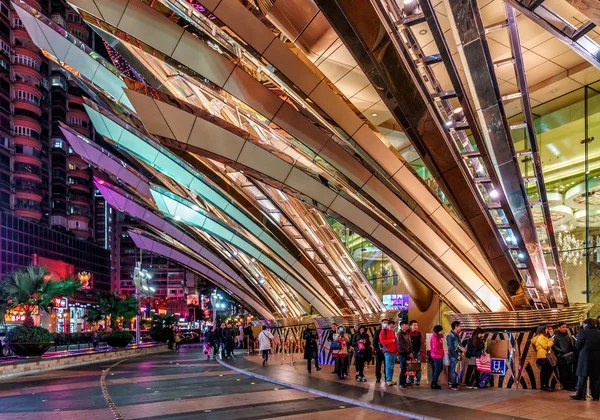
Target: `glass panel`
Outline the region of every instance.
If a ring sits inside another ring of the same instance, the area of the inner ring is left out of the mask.
[[[586,90],[587,105],[586,110],[586,136],[587,140],[586,145],[586,197],[588,234],[587,241],[587,282],[585,278],[577,283],[581,290],[578,299],[582,300],[587,296],[588,302],[594,303],[596,308],[600,305],[600,91],[589,86]],[[581,291],[587,292],[584,296]]]

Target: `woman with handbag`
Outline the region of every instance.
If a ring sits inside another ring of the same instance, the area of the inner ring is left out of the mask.
[[[337,376],[340,380],[346,379],[345,374],[345,363],[347,359],[347,341],[345,335],[343,331],[333,335],[333,340],[330,345],[330,349],[334,360],[334,371]]]
[[[480,377],[480,373],[477,369],[477,359],[481,357],[485,352],[484,333],[482,329],[478,328],[473,331],[472,335],[468,340],[466,344],[466,355],[467,369],[465,381],[465,384],[468,389],[473,389],[478,387]]]
[[[443,344],[444,336],[443,327],[440,325],[436,325],[433,329],[433,333],[430,340],[430,356],[433,362],[433,372],[431,380],[431,389],[441,389],[441,387],[438,383],[439,376],[443,369],[444,349]]]
[[[540,325],[537,329],[535,334],[531,341],[532,344],[536,352],[536,365],[538,365],[540,369],[540,376],[541,390],[551,392],[555,391],[549,385],[550,380],[553,370],[552,360],[556,361],[552,348],[554,343],[549,337],[548,330],[550,329],[544,325]]]

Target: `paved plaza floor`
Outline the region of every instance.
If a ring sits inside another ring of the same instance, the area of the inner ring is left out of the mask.
[[[390,415],[333,400],[253,378],[227,368],[214,361],[207,361],[200,347],[184,348],[178,353],[173,352],[130,358],[116,365],[112,362],[50,372],[0,381],[0,420],[43,420],[47,419],[76,420],[142,419],[308,419],[329,419],[333,412],[343,411],[346,419],[382,420]]]
[[[262,368],[259,356],[239,354],[233,360],[207,361],[200,347],[190,347],[174,352],[130,358],[116,364],[112,362],[50,372],[0,381],[0,420],[58,419],[62,420],[129,419],[212,419],[225,420],[252,419],[329,420],[334,416],[349,419],[377,420],[393,418],[485,419],[595,419],[600,417],[600,404],[590,401],[584,402],[570,401],[568,392],[547,393],[538,391],[496,389],[451,391],[447,389],[433,391],[424,386],[406,391],[375,384],[373,369],[366,370],[369,382],[359,383],[351,379],[339,382],[331,372],[331,366],[324,366],[320,372],[307,373],[304,361],[297,359],[293,366],[275,355],[268,367]]]

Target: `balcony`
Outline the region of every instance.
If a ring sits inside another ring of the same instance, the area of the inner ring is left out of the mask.
[[[40,188],[30,191],[25,191],[17,189],[15,191],[15,199],[25,200],[29,200],[39,202],[41,202],[43,195]]]
[[[13,120],[15,126],[19,126],[29,128],[37,133],[42,133],[42,128],[40,123],[34,119],[26,116],[18,115],[14,115]],[[14,134],[17,135],[19,134]]]
[[[14,49],[15,53],[15,55],[22,55],[30,57],[41,63],[41,54],[38,48],[33,45],[29,45],[24,44],[20,45],[15,45]]]
[[[19,179],[32,181],[40,183],[42,181],[41,176],[41,169],[39,165],[33,165],[28,163],[20,162],[16,161],[14,165],[14,174],[15,178]]]
[[[28,111],[36,114],[39,116],[43,115],[42,114],[42,110],[39,104],[37,104],[28,100],[22,99],[14,99],[13,102],[15,109],[19,109]]]
[[[15,152],[15,156],[14,159],[15,163],[20,163],[41,167],[42,163],[40,157],[32,154],[26,153],[19,153]]]
[[[83,194],[71,193],[69,196],[69,200],[70,204],[78,206],[83,207],[89,208],[90,204],[91,197],[88,195]]]
[[[15,134],[14,137],[14,142],[15,146],[19,145],[32,147],[38,150],[42,150],[42,143],[38,140],[31,137]]]
[[[31,209],[15,208],[14,211],[14,215],[17,217],[28,219],[33,220],[31,221],[39,222],[42,216],[42,214],[41,210],[37,209]]]

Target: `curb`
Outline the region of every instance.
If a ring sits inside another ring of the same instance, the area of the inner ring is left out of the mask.
[[[288,383],[242,369],[233,366],[217,358],[218,363],[227,368],[248,376],[268,382],[320,396],[352,405],[379,411],[390,414],[403,416],[408,418],[420,420],[437,420],[437,418],[424,416],[413,413],[387,407],[380,405],[357,400],[335,394],[329,393],[315,389]]]

